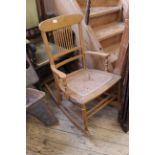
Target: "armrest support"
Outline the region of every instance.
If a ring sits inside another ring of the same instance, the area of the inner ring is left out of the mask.
[[[110,54],[101,52],[91,51],[87,51],[84,53],[88,54],[100,56],[105,57],[105,58],[109,56],[109,55]]]
[[[67,85],[66,79],[67,75],[59,70],[54,67],[56,66],[51,65],[51,68],[54,73],[63,81],[63,84],[65,91],[64,93],[67,100],[69,97],[69,89]],[[58,85],[59,85],[59,84],[58,83]]]
[[[61,79],[66,79],[67,75],[54,67],[55,66],[51,65],[51,68],[54,73]]]

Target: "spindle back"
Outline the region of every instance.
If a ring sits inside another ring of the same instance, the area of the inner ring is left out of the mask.
[[[55,65],[56,68],[58,68],[70,62],[78,59],[82,59],[83,66],[85,69],[85,58],[83,42],[82,30],[81,23],[83,17],[79,14],[70,15],[66,15],[60,16],[54,18],[48,19],[40,23],[39,26],[47,54],[50,61],[50,64]],[[52,53],[52,50],[50,46],[49,47],[49,42],[47,37],[47,33],[50,32],[53,34],[54,38],[54,42],[57,53]],[[55,61],[61,57],[69,54],[75,52],[75,51],[79,51],[79,53],[60,62],[56,64]],[[74,39],[72,34],[73,28],[74,30],[76,26],[78,34],[77,38],[79,38],[79,42],[76,46],[74,43]]]

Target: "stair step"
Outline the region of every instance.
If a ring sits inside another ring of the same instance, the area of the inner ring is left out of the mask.
[[[110,7],[92,7],[90,10],[90,18],[93,18],[105,15],[107,14],[116,12],[121,10],[121,6],[114,6]]]
[[[113,23],[99,26],[95,28],[94,27],[94,31],[98,40],[101,41],[114,36],[122,33],[124,29],[124,23],[120,22],[115,22],[117,23]]]
[[[110,54],[109,59],[110,63],[115,63],[117,60],[119,56],[120,48],[120,43],[116,43],[118,44],[114,44],[105,48],[104,49],[105,52]]]
[[[120,2],[120,0],[91,0],[91,6],[93,7],[95,7],[98,6],[96,7],[101,6],[115,6],[119,4]],[[78,4],[82,7],[85,7],[86,5],[86,0],[77,0]]]

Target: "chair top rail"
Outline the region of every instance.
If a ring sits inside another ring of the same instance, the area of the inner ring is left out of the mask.
[[[70,14],[72,15],[67,15],[59,16],[54,18],[48,19],[44,21],[39,24],[39,29],[43,32],[47,32],[55,30],[68,26],[76,24],[80,24],[80,21],[81,23],[83,17],[82,16],[81,14],[73,14],[75,15]]]

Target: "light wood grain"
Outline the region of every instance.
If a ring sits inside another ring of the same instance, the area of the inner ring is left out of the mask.
[[[115,6],[119,4],[119,0],[91,0],[91,6],[95,7],[100,6]],[[84,0],[77,0],[77,1],[81,7],[84,7],[86,4]]]
[[[96,18],[90,18],[90,22],[89,22],[91,27],[94,28],[99,27],[97,26],[102,26],[106,24],[110,24],[114,22],[119,22],[121,18],[120,15],[120,11],[115,11],[117,12],[113,12],[105,14],[100,16],[101,15],[94,17]]]
[[[105,48],[104,49],[106,53],[106,49],[109,48],[115,44],[120,44],[122,36],[122,33],[119,34],[114,36],[101,41],[100,40],[101,45]]]
[[[65,15],[59,16],[54,18],[48,19],[44,21],[39,24],[39,29],[43,32],[47,32],[63,28],[67,26],[73,25],[76,24],[81,23],[82,19],[82,16],[80,14],[76,14],[72,15],[71,14],[67,16]]]
[[[94,17],[95,21],[95,22],[92,22],[92,24],[94,23],[94,28],[96,28],[96,26],[103,26],[102,24],[113,22],[117,22],[122,19],[122,12],[118,9],[119,7],[122,8],[122,3],[120,3],[120,0],[92,0],[91,10],[95,10],[95,13],[98,17],[99,14],[102,18],[101,14],[107,15],[99,20]],[[116,43],[116,39],[118,44],[120,42],[120,38],[122,34],[114,35],[113,34],[110,38],[99,41],[95,35],[95,30],[91,27],[86,25],[84,21],[82,23],[83,31],[84,41],[86,45],[87,50],[98,51],[106,52],[103,50],[108,46],[110,46],[114,44],[112,43]],[[83,11],[86,6],[86,4],[84,0],[73,0],[75,1],[69,0],[51,0],[51,10],[53,10],[56,14],[60,15],[67,14],[79,13],[84,17],[85,15]],[[96,57],[94,56],[95,57],[91,57],[87,58],[87,61],[89,68],[95,68],[103,70],[105,69],[104,63],[105,59]],[[109,64],[111,69],[110,71],[112,71],[112,66],[113,65]],[[64,7],[60,7],[60,4],[63,4]],[[101,10],[102,6],[104,9]],[[77,34],[76,30],[75,33]],[[105,13],[105,14],[103,13],[104,11]]]
[[[85,150],[94,151],[99,153],[117,155],[123,154],[128,153],[128,146],[118,145],[120,144],[111,143],[104,141],[99,140],[92,137],[88,138],[90,137],[79,136],[65,132],[56,130],[50,130],[41,126],[36,126],[31,125],[30,127],[29,125],[29,132],[31,133],[30,137],[32,138],[32,137],[37,135],[40,134],[39,138],[40,137],[44,137],[44,139],[47,139],[47,144],[49,141],[53,141],[56,143],[65,145],[70,146],[74,148],[84,149]],[[39,128],[39,130],[36,129]],[[77,138],[78,137],[80,138]]]
[[[95,28],[94,30],[97,37],[99,41],[109,38],[118,34],[123,33],[124,28],[124,24],[122,23],[113,23],[111,24],[103,25]]]
[[[124,155],[128,154],[128,134],[122,132],[121,128],[115,125],[111,126],[111,121],[115,122],[116,117],[117,113],[116,109],[112,108],[113,107],[108,107],[104,109],[94,117],[92,119],[97,120],[89,122],[90,126],[90,130],[91,136],[85,136],[72,125],[62,113],[59,109],[57,109],[54,105],[50,103],[50,109],[51,107],[59,120],[59,124],[50,127],[46,127],[40,122],[36,119],[32,117],[28,117],[27,122],[27,154],[40,155],[44,154],[47,155],[53,155],[57,154],[68,155],[79,155],[84,154],[82,155],[88,154],[95,155],[93,154],[100,155],[100,154],[107,155]],[[92,124],[96,122],[97,121],[101,121],[97,123],[99,127]],[[51,102],[49,97],[48,100]],[[102,115],[102,118],[99,116]]]
[[[63,61],[55,65],[56,68],[58,68],[70,62],[78,59],[82,57],[82,55],[78,55],[76,56],[75,56],[66,60]]]
[[[91,11],[90,14],[90,18],[92,18],[104,15],[111,13],[112,13],[120,11],[121,7],[121,6],[106,7],[100,7],[102,6],[98,7],[93,7],[89,10]]]
[[[64,15],[49,19],[44,21],[39,24],[39,28],[41,32],[46,51],[48,55],[49,61],[50,59],[51,68],[53,72],[58,93],[56,101],[57,101],[58,106],[70,120],[75,126],[84,131],[88,131],[88,119],[94,115],[104,107],[109,104],[117,98],[112,96],[107,100],[102,99],[95,107],[88,111],[87,110],[86,104],[100,96],[107,91],[112,87],[119,81],[121,77],[119,75],[115,75],[107,72],[108,68],[108,58],[107,60],[108,55],[100,52],[98,55],[103,57],[104,56],[106,60],[105,68],[105,72],[103,71],[92,69],[88,69],[86,65],[86,61],[85,52],[86,52],[83,39],[82,21],[82,15],[78,14],[72,15]],[[80,49],[79,54],[65,59],[55,64],[55,55],[57,55],[58,60],[62,55],[60,55],[61,51],[66,51],[64,55],[70,53],[71,50],[75,50],[75,46],[73,44],[72,27],[76,25],[79,33],[79,44]],[[66,99],[79,104],[82,112],[83,129],[78,121],[70,109],[67,108],[62,102],[62,95],[64,95]],[[58,68],[72,61],[82,58],[82,65],[83,69],[74,72],[68,76],[57,69]],[[47,38],[46,33],[52,31],[54,34],[55,44],[60,47],[59,54],[55,54],[52,53]],[[52,89],[47,87],[52,96],[53,96]],[[89,55],[94,53],[89,51]]]

